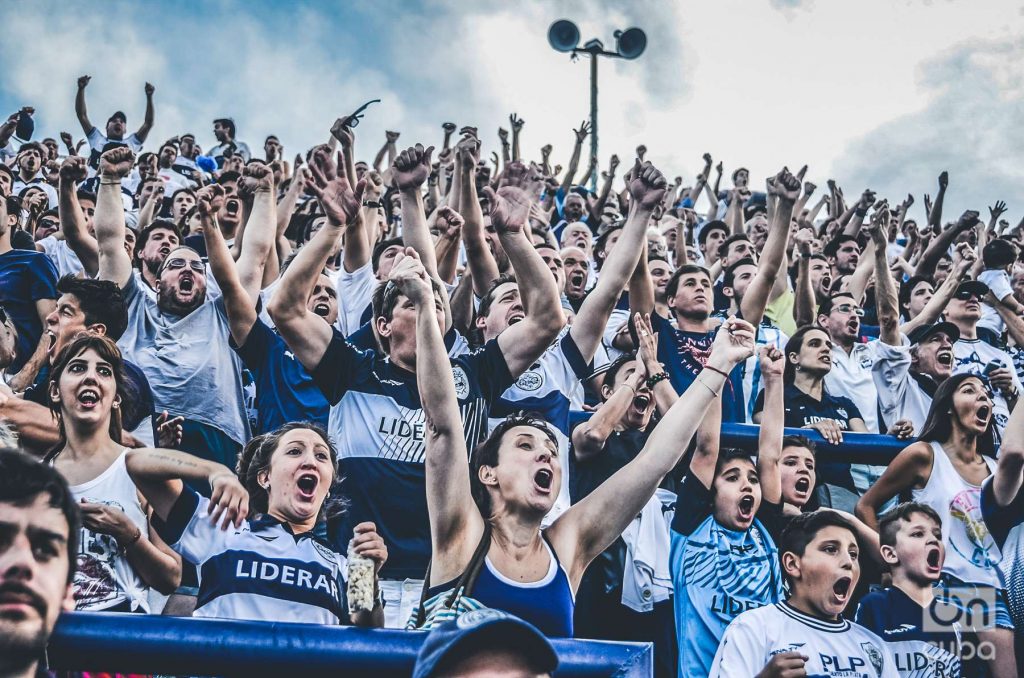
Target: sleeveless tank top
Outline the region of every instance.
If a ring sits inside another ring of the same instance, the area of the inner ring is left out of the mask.
[[[74,578],[74,595],[76,610],[103,610],[128,602],[133,611],[149,612],[149,589],[132,568],[127,557],[113,536],[94,532],[82,526],[80,532],[76,574]],[[148,519],[139,501],[137,489],[127,471],[125,462],[127,452],[127,448],[103,473],[90,481],[69,487],[76,502],[86,501],[105,504],[124,513],[140,530],[144,539],[149,537]]]
[[[932,441],[933,463],[930,477],[924,488],[912,491],[912,500],[928,505],[938,513],[942,520],[943,541],[946,547],[943,571],[967,583],[987,585],[1002,588],[996,565],[1001,561],[1001,554],[983,519],[981,509],[981,486],[973,485],[962,478],[945,453],[940,443]],[[988,456],[983,456],[991,474],[995,472],[996,462]]]

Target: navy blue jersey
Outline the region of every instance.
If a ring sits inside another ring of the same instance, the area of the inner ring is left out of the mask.
[[[681,394],[685,392],[704,368],[711,353],[711,347],[717,334],[717,328],[705,333],[687,332],[674,328],[669,320],[656,313],[651,313],[651,320],[654,331],[659,334],[658,351],[659,360],[664,366],[677,393]],[[722,393],[722,411],[723,421],[741,423],[746,420],[742,380],[742,362],[731,373]]]
[[[886,589],[872,592],[863,598],[856,612],[856,622],[881,637],[887,644],[901,678],[958,678],[961,674],[961,631],[958,624],[952,623],[947,632],[922,630],[926,619],[936,620],[941,619],[941,615],[924,609],[899,588],[891,587]]]
[[[286,423],[294,421],[310,421],[326,428],[328,424],[329,403],[314,383],[313,379],[277,333],[257,318],[242,346],[231,344],[248,370],[252,373],[256,389],[255,405],[258,413],[256,435],[272,431]]]
[[[384,579],[423,578],[430,555],[430,539],[426,500],[424,463],[426,424],[420,402],[415,374],[396,366],[388,357],[374,351],[359,351],[335,329],[333,338],[312,377],[331,405],[328,430],[338,451],[340,472],[344,478],[342,490],[350,501],[348,510],[331,528],[331,534],[339,536],[335,544],[347,544],[356,523],[373,520],[389,549],[389,558],[381,574]],[[487,418],[491,405],[514,381],[496,339],[476,351],[450,359],[468,447],[471,451],[487,432]]]
[[[38,345],[43,329],[35,303],[40,300],[57,298],[57,270],[50,258],[42,252],[15,249],[0,255],[0,303],[6,311],[17,331],[16,356],[8,371],[15,374],[32,354]]]

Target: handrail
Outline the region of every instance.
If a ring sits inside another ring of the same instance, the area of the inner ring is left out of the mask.
[[[409,677],[425,632],[283,623],[191,618],[136,614],[72,612],[61,615],[47,649],[51,670],[190,675],[331,675],[366,675],[374,678]],[[550,640],[561,661],[557,677],[585,678],[603,676],[641,677],[653,674],[653,652],[650,644],[555,639]]]

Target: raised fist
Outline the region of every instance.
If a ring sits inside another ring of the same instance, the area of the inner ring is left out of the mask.
[[[945,189],[948,185],[948,181],[949,177],[948,175],[948,171],[944,171],[940,173],[938,180],[939,186],[941,189]]]
[[[151,96],[155,93],[155,88],[150,82],[146,82],[144,87],[144,91],[147,96]]]
[[[240,184],[247,192],[254,193],[273,190],[273,171],[266,165],[259,162],[251,162],[244,167]]]
[[[549,158],[553,148],[551,144],[545,144],[541,149],[542,158],[546,160]]]
[[[215,215],[222,209],[226,195],[224,188],[217,184],[210,184],[198,190],[196,196],[197,208],[201,218],[209,218]]]
[[[768,184],[769,194],[775,196],[781,200],[785,200],[790,202],[794,202],[798,199],[801,187],[800,180],[789,171],[785,166]]]
[[[456,144],[455,151],[461,167],[465,170],[470,170],[475,167],[479,159],[480,141],[474,137],[466,135]]]
[[[509,132],[506,129],[499,127],[498,131],[498,135],[503,145],[508,145]]]
[[[89,83],[92,77],[88,75],[83,75],[78,78],[77,84],[80,89],[84,89]]]
[[[636,150],[636,154],[642,163],[643,162],[645,155],[647,151],[647,147],[641,144],[637,146]]]
[[[431,157],[434,150],[433,145],[425,149],[420,143],[401,152],[396,158],[392,170],[392,180],[395,186],[400,190],[418,189],[426,180],[429,175],[431,166]]]
[[[390,131],[385,131],[386,139],[389,144],[392,144],[397,141],[400,135],[400,132]]]
[[[67,158],[60,167],[59,172],[60,182],[72,182],[77,183],[85,180],[87,176],[87,167],[85,157],[73,156]]]
[[[662,173],[649,162],[642,163],[637,160],[630,174],[630,179],[627,187],[634,203],[639,209],[651,210],[663,200],[667,187],[667,181]]]
[[[445,122],[442,126],[444,133],[450,134],[454,132],[456,128],[456,124],[452,122]]]
[[[135,156],[129,147],[124,146],[111,149],[103,153],[100,158],[99,172],[102,177],[121,179],[125,178],[131,170],[135,160]]]

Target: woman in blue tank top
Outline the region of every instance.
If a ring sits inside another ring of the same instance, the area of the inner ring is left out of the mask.
[[[418,349],[417,382],[428,426],[426,438],[426,485],[432,544],[427,597],[435,597],[452,588],[481,550],[486,553],[470,597],[479,604],[517,614],[550,636],[571,637],[575,591],[588,564],[620,535],[653,495],[663,477],[676,466],[710,404],[721,394],[726,375],[754,351],[754,330],[748,323],[732,318],[725,322],[715,341],[707,367],[661,421],[638,456],[542,531],[542,521],[554,505],[562,480],[556,439],[544,421],[516,415],[501,423],[476,449],[469,465],[456,388],[436,316],[433,295],[423,267],[415,253],[408,250],[395,261],[391,279],[415,305]],[[649,333],[649,325],[637,317],[639,331]]]

